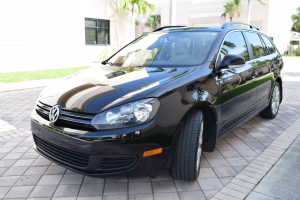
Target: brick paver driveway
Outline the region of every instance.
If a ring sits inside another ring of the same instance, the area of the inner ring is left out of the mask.
[[[32,148],[32,138],[30,134],[29,115],[41,90],[35,89],[0,93],[0,199],[76,199],[80,200],[87,199],[152,199],[169,199],[174,200],[179,199],[196,200],[209,199],[222,188],[243,169],[284,131],[300,117],[300,95],[298,91],[300,87],[300,72],[287,72],[284,84],[284,99],[281,105],[277,118],[272,120],[266,120],[257,116],[218,141],[216,150],[212,153],[204,153],[201,162],[201,174],[197,181],[189,182],[172,179],[168,171],[155,179],[145,177],[91,178],[71,171],[57,165],[38,155]]]

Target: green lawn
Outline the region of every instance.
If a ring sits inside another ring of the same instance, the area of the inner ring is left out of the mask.
[[[295,57],[300,58],[300,56],[296,56],[286,55],[282,55],[282,57]]]
[[[86,67],[69,68],[57,69],[44,70],[30,71],[12,72],[4,73],[0,73],[0,83],[8,83],[24,81],[37,80],[43,79],[58,78],[63,77],[78,71],[88,68],[88,66],[84,66]]]

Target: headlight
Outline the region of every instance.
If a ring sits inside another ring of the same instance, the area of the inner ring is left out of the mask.
[[[147,122],[151,120],[156,114],[159,108],[160,104],[159,100],[154,98],[148,98],[150,99],[145,99],[137,101],[120,106],[110,109],[99,114],[95,116],[91,123],[95,128],[99,130],[104,129],[111,129],[129,127],[139,125]]]

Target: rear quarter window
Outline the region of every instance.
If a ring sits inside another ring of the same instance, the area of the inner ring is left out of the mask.
[[[257,33],[249,32],[244,32],[246,37],[247,38],[250,45],[250,47],[252,50],[253,57],[254,59],[259,58],[263,56],[267,55],[267,54],[264,49],[262,42]]]
[[[269,54],[272,54],[276,52],[276,49],[272,43],[271,43],[269,38],[264,35],[261,35],[261,37],[263,40],[269,52]]]

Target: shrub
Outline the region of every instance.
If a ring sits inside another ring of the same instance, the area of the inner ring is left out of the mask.
[[[294,41],[290,41],[290,45],[299,45],[299,41],[295,40]]]
[[[298,47],[294,52],[296,56],[300,56],[300,46],[298,46]]]
[[[115,47],[106,47],[106,48],[102,50],[100,54],[100,58],[102,61],[108,58],[117,51],[117,48]]]

